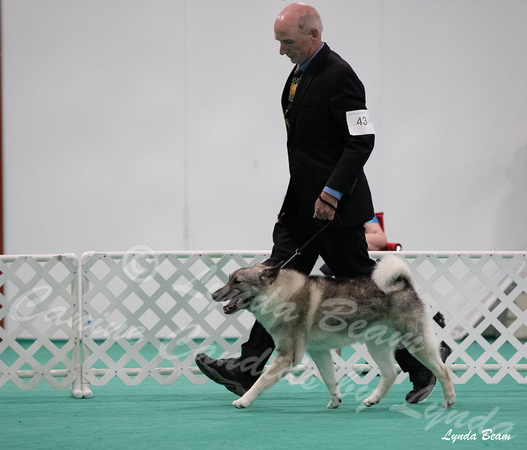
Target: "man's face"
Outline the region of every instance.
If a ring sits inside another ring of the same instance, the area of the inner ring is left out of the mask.
[[[314,40],[312,36],[299,30],[297,24],[277,21],[274,28],[275,34],[275,38],[280,44],[280,54],[285,55],[295,64],[301,64],[309,58],[317,50],[314,47]]]

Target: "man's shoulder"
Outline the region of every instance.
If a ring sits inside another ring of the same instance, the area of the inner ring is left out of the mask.
[[[352,70],[353,70],[350,64],[337,53],[332,50],[330,50],[327,59],[328,64],[335,66],[341,69]]]
[[[316,65],[320,67],[327,68],[331,70],[342,71],[349,71],[353,72],[353,70],[349,63],[342,58],[339,54],[334,51],[326,44],[316,56],[315,59],[317,64]]]

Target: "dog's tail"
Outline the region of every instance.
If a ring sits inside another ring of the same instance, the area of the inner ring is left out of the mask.
[[[411,285],[411,275],[407,264],[400,258],[392,254],[388,254],[379,262],[372,275],[372,278],[375,283],[383,292],[387,294],[404,289],[409,285]]]

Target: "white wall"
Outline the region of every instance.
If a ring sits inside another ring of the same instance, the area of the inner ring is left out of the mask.
[[[170,250],[270,249],[272,228],[288,181],[284,128],[279,101],[283,85],[292,66],[287,58],[279,55],[272,28],[275,17],[289,2],[278,0],[2,0],[5,232],[6,254],[129,250],[134,247]],[[527,250],[527,187],[527,2],[520,0],[447,0],[440,2],[416,0],[381,1],[319,0],[311,2],[323,15],[325,42],[350,62],[366,85],[368,106],[376,125],[377,146],[366,168],[378,210],[385,210],[388,239],[402,242],[405,250]]]

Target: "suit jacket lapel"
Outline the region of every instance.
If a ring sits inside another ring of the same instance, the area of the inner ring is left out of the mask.
[[[330,51],[329,47],[326,43],[323,48],[319,52],[313,59],[308,66],[305,73],[303,74],[300,82],[297,88],[293,104],[289,113],[290,126],[292,129],[298,109],[306,92],[307,92],[310,84],[318,72],[322,63],[324,62]],[[294,67],[287,80],[282,96],[282,106],[284,112],[286,110],[290,86],[294,71]]]

